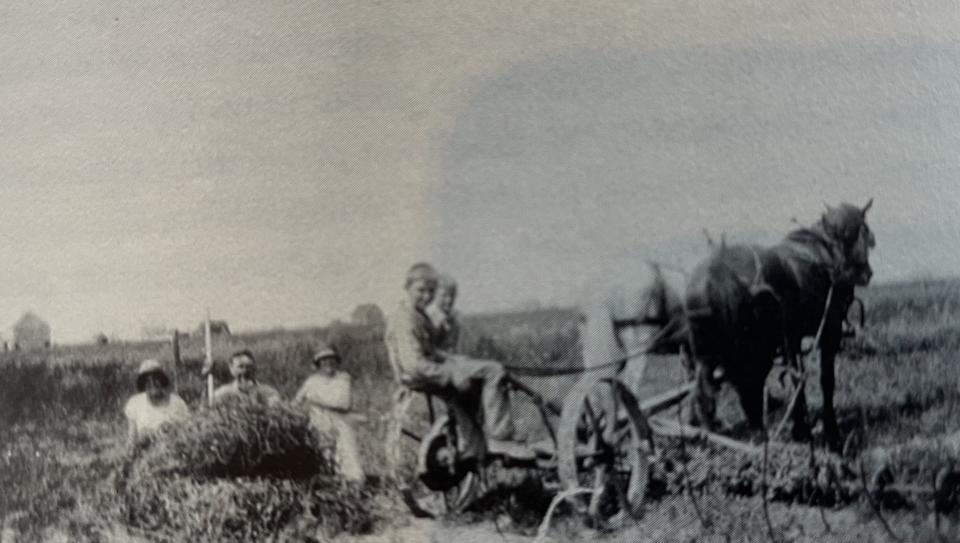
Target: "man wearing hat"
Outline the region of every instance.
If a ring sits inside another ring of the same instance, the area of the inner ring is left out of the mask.
[[[213,393],[212,404],[218,404],[233,398],[238,398],[264,405],[273,405],[281,402],[281,397],[278,391],[272,387],[257,381],[255,360],[251,351],[245,349],[235,352],[231,357],[230,372],[234,380],[230,383],[218,387]]]
[[[152,358],[141,363],[137,372],[136,383],[137,393],[128,400],[123,411],[128,423],[128,444],[133,445],[142,439],[154,433],[164,424],[177,422],[187,418],[190,414],[189,409],[181,397],[172,390],[171,382],[160,363]]]
[[[351,410],[351,378],[347,372],[340,370],[341,358],[338,352],[330,346],[321,343],[314,352],[313,363],[316,371],[308,377],[294,397],[292,403],[304,405],[308,408],[311,424],[320,432],[334,435],[336,442],[336,459],[339,470],[346,479],[354,481],[363,481],[365,476],[354,431],[347,419]]]

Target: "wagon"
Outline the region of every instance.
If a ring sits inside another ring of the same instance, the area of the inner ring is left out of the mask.
[[[395,409],[386,444],[391,473],[401,482],[404,501],[414,515],[428,517],[464,509],[473,501],[475,481],[484,477],[484,469],[494,463],[537,470],[542,476],[538,478],[549,491],[569,493],[575,509],[597,527],[641,517],[649,481],[650,465],[655,456],[654,434],[696,430],[652,418],[657,413],[682,401],[694,387],[689,383],[641,402],[618,377],[586,375],[565,397],[561,405],[550,402],[512,375],[507,380],[512,393],[526,396],[536,408],[545,438],[529,445],[532,458],[517,459],[488,453],[478,460],[464,460],[458,452],[458,425],[476,421],[460,421],[436,408],[437,397],[426,396],[430,429],[419,434],[403,423],[413,396],[412,390],[401,387],[395,396]],[[415,458],[401,458],[401,438],[419,442]],[[596,405],[597,395],[608,397],[605,410]]]
[[[427,395],[429,430],[419,434],[404,425],[404,416],[413,398],[412,390],[401,388],[395,398],[397,407],[388,433],[387,448],[390,472],[400,481],[404,501],[414,516],[429,517],[463,510],[473,503],[475,482],[484,477],[485,468],[497,463],[536,470],[544,487],[571,502],[575,511],[596,528],[616,527],[631,519],[641,518],[649,496],[651,466],[660,458],[653,437],[675,438],[685,441],[705,442],[757,458],[764,454],[764,448],[684,424],[657,414],[685,400],[695,387],[689,382],[660,394],[641,400],[618,377],[586,375],[565,397],[561,406],[549,402],[514,376],[507,379],[512,392],[528,397],[540,415],[540,427],[549,437],[530,445],[533,459],[519,459],[489,454],[478,460],[467,461],[458,454],[458,424],[465,423],[435,409],[436,398]],[[882,469],[868,479],[832,483],[851,496],[865,496],[873,502],[892,495],[909,501],[933,499],[936,512],[955,511],[960,505],[960,472],[944,468],[931,488],[915,488],[895,483],[890,473]],[[407,458],[405,467],[398,440],[402,437],[418,442],[415,458]],[[596,404],[597,394],[606,394],[613,398],[613,409],[600,409]]]

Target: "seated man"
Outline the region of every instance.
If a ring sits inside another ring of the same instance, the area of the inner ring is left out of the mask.
[[[281,397],[278,391],[271,386],[259,383],[256,379],[256,369],[254,356],[251,351],[245,349],[235,352],[231,357],[230,372],[234,379],[231,383],[218,387],[214,392],[212,399],[212,404],[218,404],[233,398],[239,398],[255,402],[262,405],[275,405],[281,401]]]
[[[292,403],[305,405],[309,411],[311,425],[322,433],[332,434],[336,440],[335,453],[339,471],[346,479],[359,482],[364,480],[365,475],[363,470],[355,433],[347,418],[351,411],[351,378],[347,372],[340,370],[341,359],[337,351],[327,345],[320,345],[313,356],[313,363],[316,371],[308,377],[294,397]]]
[[[446,354],[435,347],[435,332],[425,310],[434,297],[437,284],[437,273],[430,264],[418,263],[409,269],[405,283],[406,299],[401,302],[396,312],[388,318],[385,338],[392,362],[403,384],[414,390],[435,394],[454,404],[456,410],[474,414],[477,410],[475,405],[465,405],[474,394],[475,387],[480,385],[488,452],[520,458],[533,458],[533,451],[513,441],[514,429],[506,380],[507,376],[502,364],[494,361],[478,360],[459,355]],[[463,451],[467,455],[477,455],[476,446]],[[469,441],[470,435],[464,435],[464,441]]]

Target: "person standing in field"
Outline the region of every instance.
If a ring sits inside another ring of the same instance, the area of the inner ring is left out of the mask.
[[[433,302],[427,309],[427,314],[430,319],[434,329],[435,337],[434,343],[439,350],[448,354],[458,353],[460,330],[459,313],[454,309],[458,288],[456,281],[450,275],[440,274],[438,278],[437,291]]]
[[[140,363],[136,379],[136,394],[127,401],[123,410],[128,426],[128,445],[132,446],[154,434],[165,424],[175,424],[188,418],[190,414],[189,408],[180,396],[174,392],[169,378],[160,363],[152,358]]]
[[[355,433],[348,420],[352,408],[351,379],[348,373],[340,369],[341,357],[335,349],[322,344],[314,353],[313,361],[316,371],[308,377],[294,397],[291,403],[307,406],[311,424],[319,432],[333,435],[336,441],[336,458],[338,467],[342,475],[348,480],[360,482],[365,478]]]
[[[406,296],[388,319],[385,337],[391,364],[401,383],[412,390],[438,395],[453,405],[459,411],[475,415],[480,410],[473,399],[476,388],[480,387],[487,452],[523,459],[532,459],[535,453],[514,439],[514,428],[507,385],[507,375],[501,362],[474,359],[459,355],[443,353],[435,344],[436,333],[426,311],[436,292],[438,275],[434,268],[426,263],[416,263],[408,270],[404,285]],[[483,437],[469,431],[475,424],[462,424],[460,428],[465,458],[482,456],[484,448]]]
[[[256,378],[256,366],[255,359],[251,351],[246,349],[236,352],[231,356],[230,371],[234,381],[217,388],[214,392],[211,403],[215,405],[232,399],[240,399],[257,403],[264,406],[274,405],[280,402],[282,398],[276,389],[268,385],[260,383]]]

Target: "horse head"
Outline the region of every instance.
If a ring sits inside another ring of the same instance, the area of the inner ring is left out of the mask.
[[[836,207],[827,206],[827,210],[821,218],[821,226],[824,232],[833,243],[840,253],[841,257],[837,267],[838,280],[860,286],[866,286],[872,278],[872,269],[869,262],[869,252],[876,244],[874,236],[866,221],[866,214],[873,202],[872,198],[862,208],[846,203],[841,204]]]

